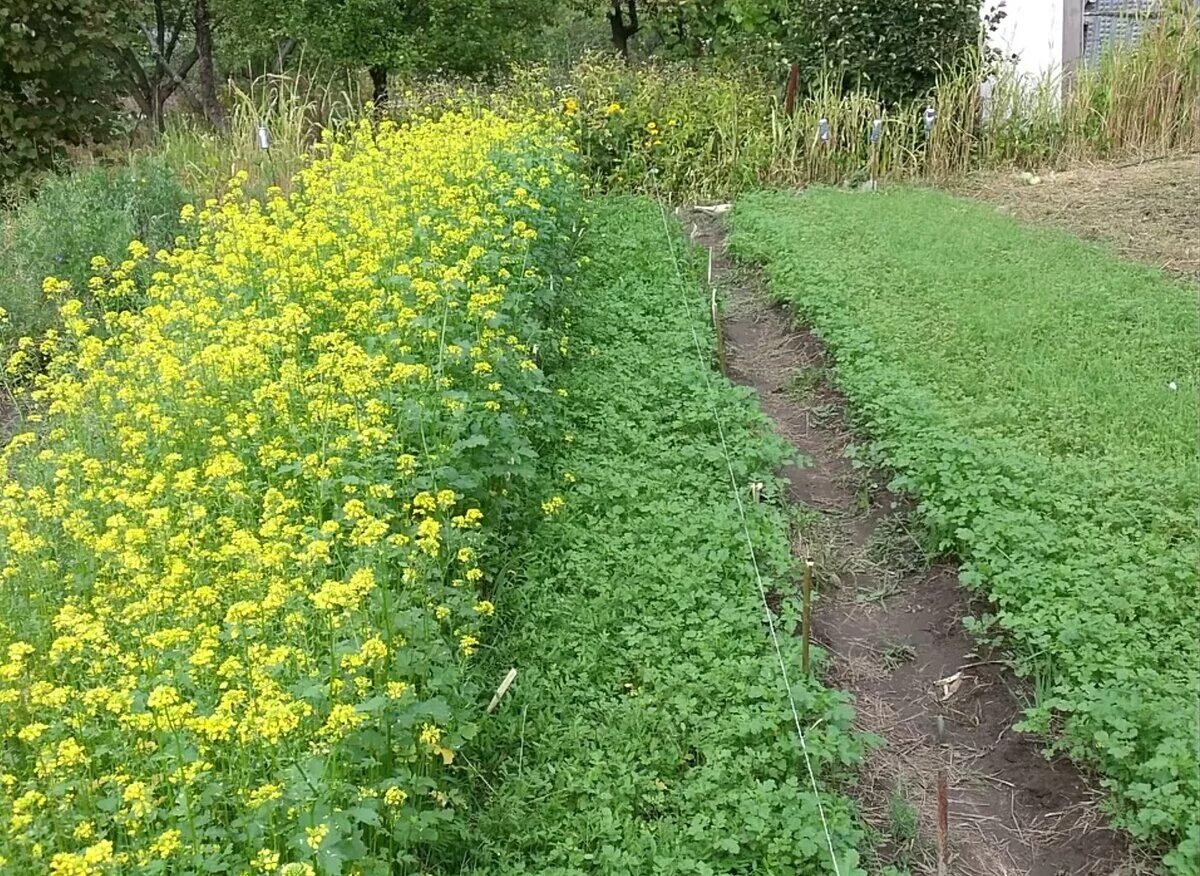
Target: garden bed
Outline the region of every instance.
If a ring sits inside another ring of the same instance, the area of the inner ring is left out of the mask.
[[[892,486],[917,498],[929,552],[960,557],[962,583],[988,596],[992,611],[970,620],[976,634],[1012,645],[1017,667],[1033,684],[1027,726],[1054,734],[1055,747],[1101,770],[1119,823],[1145,842],[1172,847],[1166,862],[1187,873],[1200,850],[1193,814],[1200,799],[1194,714],[1200,634],[1194,609],[1200,589],[1195,468],[1200,311],[1195,291],[1060,232],[1032,230],[985,207],[927,190],[897,189],[876,196],[815,189],[800,196],[765,194],[748,197],[735,209],[733,246],[741,256],[765,263],[773,294],[792,305],[828,346],[834,358],[834,383],[846,394],[858,429],[875,440],[859,452],[897,472]]]
[[[746,394],[711,372],[711,330],[698,282],[678,274],[671,250],[685,245],[673,221],[668,233],[658,207],[644,199],[603,202],[587,243],[594,262],[583,271],[575,302],[574,355],[562,381],[569,392],[569,441],[558,460],[563,505],[514,558],[496,597],[501,625],[492,659],[497,682],[510,665],[521,674],[479,745],[490,800],[480,824],[477,872],[490,874],[823,873],[831,871],[830,852],[768,630],[738,506],[731,493],[731,470],[746,509],[746,523],[767,588],[791,591],[786,522],[775,505],[753,503],[751,484],[760,481],[773,496],[774,472],[785,458],[784,447]],[[842,874],[860,873],[856,848],[863,837],[837,782],[849,778],[861,752],[845,697],[799,674],[799,644],[778,619],[784,655]]]

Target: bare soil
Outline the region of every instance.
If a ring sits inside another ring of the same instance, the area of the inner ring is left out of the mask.
[[[1002,209],[1030,222],[1061,227],[1082,237],[1111,244],[1121,256],[1161,268],[1170,274],[1192,282],[1200,282],[1200,154],[1131,163],[1082,166],[1063,172],[1046,172],[1035,186],[1020,173],[987,173],[973,176],[959,188],[960,192],[995,204]]]
[[[683,216],[695,240],[713,249],[713,280],[726,294],[725,331],[729,377],[756,390],[762,409],[811,466],[786,468],[791,501],[814,512],[792,536],[795,555],[814,562],[820,595],[814,602],[814,639],[828,652],[822,668],[829,683],[854,695],[857,727],[883,740],[868,759],[856,792],[864,818],[877,831],[874,869],[893,863],[917,873],[937,872],[936,832],[938,774],[944,774],[948,791],[949,874],[1130,874],[1137,869],[1121,835],[1107,828],[1097,806],[1099,795],[1069,762],[1044,759],[1038,739],[1011,729],[1022,713],[1023,686],[998,656],[981,649],[963,628],[962,617],[981,610],[958,585],[956,566],[927,559],[910,531],[911,508],[884,487],[885,476],[854,467],[844,454],[853,439],[846,421],[845,402],[827,380],[829,360],[819,339],[766,297],[758,275],[732,266],[723,249],[724,233],[718,221],[700,212]],[[938,741],[939,717],[944,723],[943,744]]]

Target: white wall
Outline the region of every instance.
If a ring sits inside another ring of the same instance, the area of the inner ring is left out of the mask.
[[[1057,73],[1061,71],[1063,53],[1062,48],[1064,0],[1006,0],[1008,15],[992,39],[994,45],[1008,54],[1018,54],[1018,71],[1033,77],[1040,77],[1048,73]],[[985,0],[985,9],[991,4]]]

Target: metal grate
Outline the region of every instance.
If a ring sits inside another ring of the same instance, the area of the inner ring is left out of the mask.
[[[1130,43],[1136,40],[1159,14],[1162,4],[1161,0],[1085,0],[1083,15],[1083,60],[1087,63],[1096,63],[1106,49],[1115,43]]]

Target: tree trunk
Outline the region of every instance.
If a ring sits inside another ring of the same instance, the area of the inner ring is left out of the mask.
[[[369,72],[373,89],[373,100],[376,111],[381,111],[386,107],[389,98],[388,85],[388,72],[386,67],[376,65],[369,68]]]
[[[612,36],[613,45],[625,61],[629,62],[628,35],[622,30],[620,30],[614,25]]]
[[[163,83],[156,80],[152,86],[150,95],[151,117],[152,124],[156,132],[161,133],[165,130],[165,108],[166,96],[164,93]]]
[[[622,6],[622,0],[612,0],[612,9],[607,14],[610,26],[613,45],[625,60],[629,61],[629,39],[639,31],[640,27],[637,4],[637,0],[625,0],[625,7]]]
[[[799,82],[800,65],[794,62],[790,67],[785,94],[785,114],[790,117],[794,115],[797,94]]]
[[[278,43],[276,50],[276,57],[274,61],[275,65],[272,72],[279,74],[283,73],[287,63],[298,41],[293,38],[285,38]]]
[[[207,0],[195,0],[194,15],[195,45],[199,58],[200,100],[206,116],[215,127],[224,128],[224,113],[217,95],[212,50],[212,33],[208,10]]]

